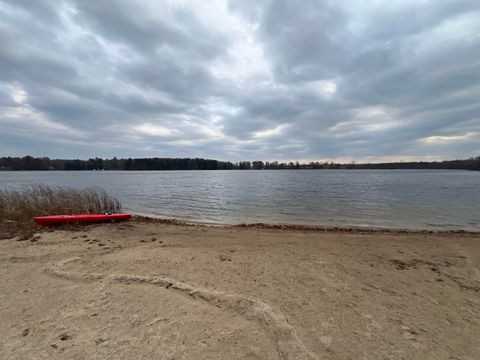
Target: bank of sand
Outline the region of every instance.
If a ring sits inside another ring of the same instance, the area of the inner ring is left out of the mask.
[[[76,231],[58,230],[40,233],[31,241],[1,240],[0,245],[0,359],[359,359],[478,359],[480,352],[480,236],[469,234],[415,234],[322,232],[188,226],[133,222],[83,227]]]

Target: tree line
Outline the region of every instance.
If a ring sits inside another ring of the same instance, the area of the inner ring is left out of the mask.
[[[0,170],[119,170],[257,170],[270,169],[274,170],[289,169],[413,169],[445,169],[468,170],[480,170],[480,156],[464,160],[454,160],[427,162],[404,162],[349,164],[342,164],[330,162],[311,162],[307,163],[291,162],[282,162],[246,161],[234,162],[195,158],[137,158],[119,159],[115,157],[110,159],[92,158],[87,160],[75,159],[51,159],[47,157],[38,157],[27,156],[23,157],[0,157]]]

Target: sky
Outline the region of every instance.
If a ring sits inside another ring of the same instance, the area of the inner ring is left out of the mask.
[[[480,0],[350,0],[342,1],[164,0],[105,0],[0,0],[0,156],[48,156],[54,158],[127,157],[198,157],[232,161],[251,160],[366,162],[455,159],[480,155]]]

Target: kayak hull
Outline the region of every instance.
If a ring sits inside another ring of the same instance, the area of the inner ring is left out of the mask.
[[[77,215],[65,215],[43,216],[35,217],[33,218],[36,223],[43,226],[49,226],[66,224],[83,223],[89,223],[109,221],[126,221],[131,219],[131,214],[79,214]]]

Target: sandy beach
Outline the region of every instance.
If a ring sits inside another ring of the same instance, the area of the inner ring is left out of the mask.
[[[74,231],[61,229],[37,233],[31,240],[4,239],[0,241],[0,359],[323,359],[477,359],[480,352],[480,234],[430,233],[346,232],[176,225],[151,222],[130,222],[82,227]]]

